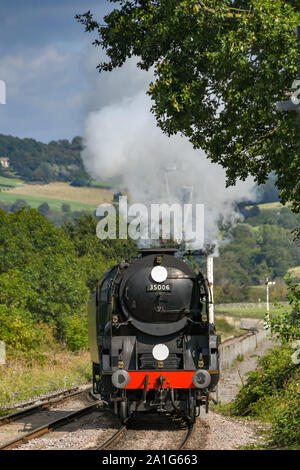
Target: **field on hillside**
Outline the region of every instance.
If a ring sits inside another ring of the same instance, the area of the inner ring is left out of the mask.
[[[289,203],[288,202],[285,206],[283,205],[279,202],[270,202],[272,203],[267,203],[257,204],[260,210],[264,211],[265,210],[269,210],[273,211],[282,209],[284,207],[289,207],[292,205]],[[250,209],[255,206],[251,205],[250,206],[246,206],[246,209]]]
[[[300,266],[295,266],[297,267],[290,268],[288,271],[291,276],[296,278],[300,278]]]
[[[94,210],[102,203],[111,203],[113,199],[113,193],[107,189],[90,187],[74,187],[67,183],[56,182],[45,185],[37,184],[25,184],[20,180],[16,178],[8,178],[0,177],[0,189],[3,189],[0,193],[0,202],[7,204],[13,204],[17,199],[21,199],[25,201],[33,208],[38,208],[42,203],[47,202],[52,210],[61,210],[61,205],[65,202],[70,205],[71,211]]]
[[[57,210],[61,211],[61,207],[63,203],[69,204],[71,211],[80,211],[85,210],[92,211],[96,209],[98,205],[92,205],[80,203],[73,202],[63,199],[55,199],[43,197],[28,196],[20,195],[13,193],[9,193],[7,191],[3,192],[0,192],[0,202],[7,204],[13,204],[16,200],[21,199],[28,203],[31,208],[37,209],[42,203],[47,202],[51,210]]]
[[[5,189],[13,188],[20,185],[24,184],[22,180],[18,178],[9,178],[2,176],[0,176],[0,189],[7,190]]]
[[[215,306],[215,311],[218,316],[223,315],[235,317],[240,318],[252,318],[263,319],[266,314],[266,305],[264,301],[260,304],[245,303],[217,304]],[[287,302],[279,302],[278,305],[270,304],[270,315],[272,315],[272,312],[276,313],[281,310],[283,307],[290,311],[291,307]]]
[[[58,182],[54,182],[46,185],[28,184],[10,189],[6,191],[9,194],[43,198],[50,199],[60,199],[64,201],[80,203],[93,206],[97,206],[102,203],[106,202],[108,203],[113,201],[113,193],[110,191],[105,189],[88,187],[76,187],[72,186],[68,183]]]

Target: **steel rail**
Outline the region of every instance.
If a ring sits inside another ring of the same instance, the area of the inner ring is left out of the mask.
[[[106,441],[101,446],[96,448],[96,450],[108,450],[113,443],[121,436],[122,436],[127,429],[127,425],[128,423],[131,419],[124,424],[114,433],[112,437],[111,437]],[[192,434],[194,428],[194,424],[192,423],[190,424],[189,424],[187,432],[184,438],[181,443],[177,449],[178,450],[183,450],[185,446],[189,440]]]
[[[96,448],[96,450],[106,450],[124,433],[126,429],[127,429],[126,424],[122,424],[120,428],[113,434],[113,436],[106,441],[101,446]]]
[[[49,400],[42,403],[28,407],[13,413],[0,417],[0,427],[6,424],[8,424],[19,419],[23,417],[45,409],[51,406],[51,405],[60,403],[65,401],[75,396],[85,393],[91,389],[86,389],[84,390],[78,390],[74,392],[64,396],[60,398],[49,399]]]
[[[187,433],[183,440],[178,448],[178,450],[183,450],[185,446],[189,440],[192,434],[194,427],[194,423],[190,423],[192,424],[189,424]]]
[[[16,403],[12,406],[4,406],[3,409],[12,410],[27,407],[34,404],[35,403],[41,401],[48,401],[53,398],[59,397],[59,396],[68,394],[78,390],[80,386],[74,386],[76,387],[71,387],[63,390],[52,392],[54,393],[49,393],[38,397],[36,396],[26,401],[21,401]]]
[[[67,415],[61,418],[55,420],[47,424],[37,428],[19,438],[15,439],[0,446],[0,450],[9,450],[17,447],[33,439],[41,436],[47,433],[49,433],[58,428],[73,421],[78,418],[86,414],[93,412],[102,403],[99,401],[81,409],[76,411],[71,412]]]

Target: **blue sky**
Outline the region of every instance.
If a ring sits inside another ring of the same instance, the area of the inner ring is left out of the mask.
[[[0,104],[0,133],[23,137],[31,137],[45,142],[65,138],[71,139],[76,135],[82,135],[84,122],[91,99],[91,87],[96,87],[99,75],[95,68],[100,52],[91,46],[93,36],[84,32],[84,28],[74,18],[75,14],[91,10],[99,20],[115,6],[106,0],[0,0],[0,80],[5,81],[7,92],[5,105]]]

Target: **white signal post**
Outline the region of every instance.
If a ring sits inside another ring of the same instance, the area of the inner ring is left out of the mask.
[[[266,300],[267,318],[267,322],[269,325],[270,319],[270,314],[269,297],[269,286],[277,284],[274,282],[269,281],[268,276],[265,281],[266,289]]]
[[[209,305],[209,319],[208,319],[210,323],[214,323],[214,307],[213,300],[214,302],[213,295],[213,280],[214,282],[213,275],[213,257],[211,254],[207,255],[207,277],[210,288],[210,294]]]

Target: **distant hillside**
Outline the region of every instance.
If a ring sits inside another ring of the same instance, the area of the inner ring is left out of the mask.
[[[279,209],[283,207],[279,201],[279,196],[280,194],[278,189],[276,186],[276,175],[273,173],[271,173],[268,178],[265,184],[257,185],[256,196],[255,200],[244,201],[237,204],[237,208],[241,213],[245,217],[251,216],[255,216],[258,210],[257,207],[262,210],[270,210]]]
[[[216,297],[218,302],[229,302],[252,301],[261,295],[252,295],[249,286],[263,285],[266,277],[272,280],[278,279],[278,298],[283,294],[279,281],[289,272],[293,276],[298,278],[300,262],[300,245],[294,240],[292,231],[300,227],[300,214],[295,214],[288,207],[279,206],[275,203],[277,209],[260,210],[259,206],[255,206],[249,211],[245,220],[232,227],[223,227],[221,231],[223,239],[220,245],[219,256],[215,260],[215,273]]]
[[[0,157],[9,157],[10,167],[19,177],[26,181],[38,181],[48,183],[54,181],[67,181],[79,186],[89,185],[90,178],[84,169],[80,153],[82,146],[82,141],[81,137],[74,137],[72,141],[64,140],[52,141],[48,144],[43,143],[30,138],[21,139],[16,137],[0,134]],[[1,170],[3,175],[5,170]]]
[[[273,173],[271,173],[266,183],[258,186],[258,203],[261,204],[277,202],[279,201],[279,191],[276,186],[276,175]]]

